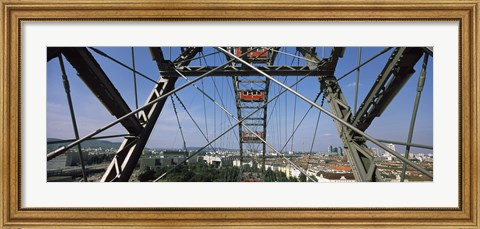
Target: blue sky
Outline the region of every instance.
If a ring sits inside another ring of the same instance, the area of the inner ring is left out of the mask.
[[[416,93],[417,82],[421,68],[422,58],[415,67],[415,73],[381,116],[375,119],[366,132],[375,138],[406,142]],[[67,101],[64,90],[58,60],[53,58],[47,65],[47,137],[67,139],[74,137]],[[66,59],[65,64],[71,87],[71,92],[80,135],[83,136],[115,120],[79,78]],[[275,102],[269,103],[268,112],[270,121],[267,130],[267,141],[280,150],[310,105],[288,92],[280,96],[275,106]],[[190,86],[177,93],[179,97],[207,137],[211,139],[220,134],[236,121],[230,118],[219,108],[206,98],[195,88]],[[433,145],[433,77],[432,58],[430,58],[427,68],[427,76],[418,111],[412,143]],[[170,98],[168,99],[146,147],[181,148],[183,144]],[[132,110],[135,109],[135,102],[132,72],[90,50]],[[232,81],[230,77],[206,77],[196,84],[236,116],[236,111]],[[312,108],[298,129],[293,139],[293,144],[289,142],[286,150],[309,151],[312,141],[319,110]],[[340,146],[341,142],[332,118],[322,113],[319,121],[319,125],[313,148],[313,152],[326,151],[329,145]],[[361,68],[358,98],[358,105],[362,102],[385,64],[391,50]],[[176,99],[175,104],[186,141],[186,146],[202,146],[207,142]],[[145,47],[135,47],[135,66],[137,70],[155,80],[159,78],[158,68]],[[358,65],[358,47],[347,47],[344,57],[339,60],[335,75],[340,77]],[[320,86],[316,77],[309,77],[293,88],[311,100],[317,95]],[[129,66],[132,64],[131,47],[97,47],[104,52]],[[356,71],[338,82],[350,106],[354,105]],[[137,75],[138,101],[140,107],[144,104],[154,85],[153,83]],[[237,136],[239,130],[235,128],[212,145],[216,147],[238,148]],[[224,54],[217,54],[193,61],[190,65],[217,65],[225,62]],[[306,64],[303,60],[296,59],[279,53],[275,65]],[[380,52],[385,47],[363,47],[362,52],[362,62]],[[178,56],[179,48],[162,47],[166,59],[174,59]],[[120,124],[98,135],[122,134],[126,132]],[[296,76],[276,77],[287,85],[291,85],[297,80]],[[271,82],[269,97],[274,97],[282,88]],[[430,150],[413,148],[411,152],[426,153]],[[295,54],[295,48],[290,47],[280,50]],[[204,48],[205,55],[216,51],[211,48]],[[181,77],[176,83],[177,87],[186,83]],[[325,56],[330,54],[331,48],[325,48]],[[317,51],[320,56],[323,54],[320,46]],[[397,146],[397,151],[403,152],[403,147]],[[327,100],[323,106],[329,110]],[[122,141],[121,137],[110,141]],[[215,89],[216,84],[218,93]]]

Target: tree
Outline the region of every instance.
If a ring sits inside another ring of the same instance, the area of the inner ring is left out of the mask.
[[[288,182],[289,180],[286,176],[286,174],[285,173],[280,171],[276,171],[275,174],[275,180],[279,182]]]
[[[267,182],[272,182],[276,181],[275,178],[275,174],[271,168],[270,167],[266,170],[265,175],[264,181]]]
[[[138,179],[139,181],[144,182],[146,181],[155,179],[154,174],[155,176],[155,172],[148,167],[146,169],[139,174]]]
[[[307,181],[307,177],[302,173],[300,173],[299,177],[299,181],[302,182],[306,182]]]

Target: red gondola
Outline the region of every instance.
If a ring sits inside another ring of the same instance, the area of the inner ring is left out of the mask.
[[[243,91],[239,91],[239,96],[241,101],[246,102],[260,102],[264,101],[265,95],[264,91],[256,90],[247,90]]]
[[[268,61],[269,59],[270,51],[266,48],[255,48],[255,50],[251,51],[242,58],[250,62],[261,62]],[[235,54],[238,58],[239,57],[243,54],[242,48],[236,46],[235,50]],[[247,48],[243,48],[245,51],[246,49]]]
[[[258,137],[252,133],[250,132],[242,132],[242,140],[245,142],[252,141],[250,142],[257,141],[261,141],[260,138],[263,138],[263,132],[254,132],[260,137]]]

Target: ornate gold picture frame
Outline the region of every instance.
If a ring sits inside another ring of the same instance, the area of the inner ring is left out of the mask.
[[[144,0],[140,1],[74,1],[38,0],[16,1],[1,0],[1,28],[2,38],[0,94],[1,146],[1,187],[2,193],[1,226],[15,228],[38,227],[55,227],[59,228],[82,227],[90,228],[103,227],[219,227],[277,227],[322,226],[359,228],[368,226],[433,228],[448,227],[477,228],[479,214],[478,207],[479,141],[480,137],[478,133],[480,71],[478,50],[480,1],[462,1],[436,0],[427,2],[415,0],[401,1],[312,1],[308,0],[290,1],[232,1],[228,0],[195,2],[182,0],[173,2]],[[29,21],[76,21],[80,22],[97,21],[238,21],[242,22],[269,21],[339,21],[370,22],[374,21],[397,22],[418,22],[453,21],[459,23],[459,73],[460,85],[459,156],[459,184],[459,208],[285,208],[168,208],[78,208],[22,208],[21,203],[21,140],[22,121],[20,115],[21,105],[21,38],[27,35],[21,33],[22,23]]]

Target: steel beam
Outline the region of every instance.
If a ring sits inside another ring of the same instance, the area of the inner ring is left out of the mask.
[[[291,156],[285,155],[280,152],[274,147],[269,143],[259,136],[251,129],[242,122],[265,106],[267,106],[271,101],[275,100],[288,90],[282,91],[276,95],[269,101],[268,101],[260,107],[245,116],[245,118],[238,120],[226,109],[216,102],[209,96],[203,91],[197,87],[193,84],[197,89],[205,95],[237,122],[223,132],[212,140],[185,159],[172,168],[167,171],[158,178],[153,181],[156,182],[165,177],[169,173],[174,170],[179,166],[200,152],[223,136],[238,125],[242,125],[243,126],[254,135],[260,139],[265,144],[270,148],[277,153],[276,157],[280,156],[287,160],[289,163],[305,175],[312,181],[311,179],[302,168],[299,167],[287,158],[290,157],[297,157],[295,156]],[[304,75],[300,80],[297,81],[292,85],[289,86],[292,87],[296,85],[306,78]],[[188,82],[194,83],[184,76],[181,76]],[[270,158],[275,158],[275,156],[267,156]]]
[[[332,74],[334,72],[322,69],[315,70],[311,70],[306,66],[266,66],[258,66],[261,70],[270,75],[275,76],[297,76],[309,74],[316,75],[327,75]],[[258,76],[258,73],[252,69],[229,65],[209,75],[210,76]],[[186,76],[199,76],[211,70],[214,66],[186,66],[178,69],[179,72]],[[177,77],[174,70],[166,70],[161,72],[163,76],[163,74],[167,77]]]
[[[62,74],[63,81],[69,107],[70,114],[72,122],[75,138],[77,141],[79,137],[78,131],[78,128],[75,115],[73,104],[70,91],[70,85],[67,74],[66,73],[63,61],[63,58],[61,54],[59,54],[58,57]],[[87,174],[85,168],[85,163],[83,154],[80,143],[77,147],[78,152],[81,165],[83,179],[83,183],[88,181]]]
[[[339,58],[343,57],[344,51],[345,53],[345,48],[341,47],[336,47],[332,49],[331,53],[329,58],[320,59],[317,54],[314,47],[297,47],[297,51],[298,51],[304,55],[306,59],[313,60],[311,61],[307,61],[308,68],[312,71],[316,70],[321,72],[320,73],[312,72],[311,75],[324,76],[333,76],[338,62]]]
[[[340,98],[344,101],[337,100],[336,103],[330,104],[332,111],[330,112],[316,104],[302,95],[270,76],[254,66],[240,59],[239,61],[260,73],[291,92],[310,104],[316,107],[324,112],[335,120],[343,142],[353,168],[356,172],[354,173],[357,180],[362,181],[381,181],[382,179],[372,160],[372,156],[366,149],[368,148],[364,145],[364,141],[360,144],[354,144],[350,146],[348,140],[358,140],[348,133],[355,133],[368,139],[404,162],[418,170],[424,174],[432,178],[433,174],[421,167],[413,163],[398,153],[390,149],[374,138],[357,128],[347,121],[348,117],[343,115],[345,110],[351,115],[351,111],[346,102],[336,80],[335,76],[319,76],[325,96],[328,92],[333,96],[338,95],[342,95]],[[334,47],[331,57],[328,59],[335,61],[341,55],[342,51],[336,51]],[[342,107],[341,110],[334,110],[335,105]],[[305,55],[311,55],[311,53],[305,52],[310,50],[306,50],[302,53]],[[328,78],[331,82],[321,82]],[[228,53],[220,48],[217,49],[227,54]],[[349,128],[351,131],[344,130],[343,128]],[[333,65],[324,64],[329,67]],[[311,66],[312,68],[316,68],[316,66]],[[340,111],[340,114],[335,114],[339,111]],[[236,58],[233,54],[232,57]],[[339,55],[336,58],[335,55]]]
[[[237,112],[238,121],[239,120],[241,120],[240,123],[245,119],[242,116],[242,112],[240,99],[239,94],[239,83],[238,76],[232,76],[232,81],[234,90]],[[242,139],[243,125],[239,125],[238,127],[239,147],[239,155],[240,169],[240,173],[242,172],[243,158],[243,146]],[[230,58],[232,57],[227,57]]]
[[[263,112],[263,139],[265,140],[267,136],[267,115],[268,111],[267,107],[268,95],[270,85],[270,81],[267,77],[264,93],[264,104],[265,104]],[[267,146],[264,142],[262,145],[262,174],[264,177],[265,173],[265,158],[266,154]]]
[[[433,56],[433,47],[425,47],[423,48],[425,52],[426,53],[430,56]]]
[[[273,52],[272,53],[268,64],[269,66],[270,64],[270,66],[274,64],[276,57],[280,48],[281,47],[276,47],[268,49]]]
[[[59,47],[47,47],[47,62],[48,62],[53,59],[57,57],[58,57],[58,56],[61,52]]]
[[[72,66],[76,69],[78,75],[110,113],[116,117],[119,118],[131,112],[131,110],[120,94],[97,62],[88,50],[82,47],[65,47],[60,48],[61,52]],[[136,117],[131,116],[121,121],[122,124],[130,134],[139,134],[143,128]]]
[[[369,152],[367,146],[362,143],[356,142],[348,128],[338,122],[335,122],[338,132],[343,144],[348,159],[351,165],[354,176],[357,181],[365,182],[368,181],[380,181],[381,177],[373,161],[373,157]],[[322,92],[329,103],[330,111],[337,117],[348,122],[352,116],[352,112],[343,94],[336,78],[331,74],[327,74],[325,75],[317,75],[320,82]],[[304,57],[314,61],[308,61],[307,64],[311,70],[322,68],[327,69],[331,72],[334,72],[339,59],[344,54],[344,48],[338,47],[333,48],[329,58],[320,59],[316,53],[314,48],[298,47],[297,49]]]
[[[117,152],[115,157],[107,169],[101,180],[103,182],[113,181],[124,182],[129,180],[132,173],[135,168],[157,120],[168,97],[163,96],[169,92],[170,94],[174,89],[175,83],[178,77],[166,78],[161,77],[158,83],[152,91],[145,104],[151,104],[144,109],[138,113],[139,119],[143,126],[143,131],[133,138],[126,138]],[[181,62],[180,66],[184,64],[187,65],[191,62],[187,59],[193,58],[202,48],[185,48],[184,52],[172,63],[164,58],[160,47],[151,47],[150,51],[152,58],[156,62],[161,73],[163,69],[173,69],[176,63]],[[151,105],[152,101],[159,101]],[[158,100],[162,96],[163,98]]]
[[[370,154],[366,145],[362,142],[357,142],[351,134],[348,128],[338,122],[335,122],[338,132],[343,144],[348,159],[352,167],[352,170],[357,181],[365,182],[366,181],[375,181],[380,180],[379,174],[369,174],[367,171],[376,170],[373,161],[374,156]],[[335,77],[330,76],[328,77],[320,77],[321,88],[329,105],[331,112],[338,117],[348,122],[352,116],[352,112],[342,92]]]
[[[232,77],[237,108],[237,112],[238,120],[242,120],[243,113],[252,109],[257,109],[262,107],[263,114],[259,114],[255,117],[251,117],[254,113],[247,118],[243,118],[243,120],[256,120],[255,123],[242,121],[239,126],[239,137],[240,159],[240,168],[242,168],[243,160],[243,144],[247,143],[254,144],[262,144],[262,175],[265,171],[265,162],[266,148],[267,146],[264,141],[266,137],[267,113],[267,106],[266,106],[268,99],[269,84],[270,80],[267,78],[259,80],[258,79],[250,80],[243,79],[239,81],[239,76],[245,77],[252,76],[258,76],[258,72],[254,71],[249,68],[233,66],[228,66],[218,72],[219,76],[224,75],[228,75]],[[243,90],[250,90],[252,89],[250,84],[244,84],[247,82],[254,83],[258,83],[256,88],[264,91],[264,98],[260,101],[242,101],[239,97],[239,92]],[[285,70],[290,71],[293,73],[296,69],[286,66],[269,66],[275,62],[271,59],[258,67],[270,72],[273,71],[277,74]],[[262,140],[259,136],[255,136],[259,139],[243,140],[242,134],[245,129],[252,131],[250,127],[251,127],[257,130],[261,129],[262,133]],[[309,69],[305,66],[301,66],[302,69],[307,70]],[[274,53],[273,59],[276,55],[276,53]],[[227,54],[227,58],[231,58]]]
[[[373,162],[373,156],[370,155],[366,146],[358,143],[354,141],[349,133],[348,129],[339,122],[335,122],[338,131],[343,144],[349,162],[350,162],[354,176],[357,181],[374,181],[377,179],[367,172],[376,167]],[[318,75],[322,91],[329,104],[330,109],[333,114],[343,120],[349,121],[352,116],[352,112],[335,77],[333,75]],[[343,53],[343,48],[333,48],[330,57],[323,60],[323,64],[321,67],[335,69],[341,53]],[[314,60],[317,62],[307,62],[307,63],[311,69],[319,68],[318,63],[321,63],[321,61],[317,54],[313,52],[313,48],[300,48],[302,47],[296,49],[306,57],[306,58]]]
[[[423,49],[415,47],[409,48],[408,46],[395,49],[384,68],[377,78],[377,79],[367,96],[360,106],[351,123],[360,130],[366,130],[375,117],[379,117],[397,94],[410,78],[415,71],[414,67],[423,54]]]
[[[141,155],[156,122],[168,97],[166,97],[151,105],[139,112],[139,117],[144,127],[143,131],[139,135],[134,138],[126,138],[117,152],[115,157],[107,169],[101,180],[102,182],[115,181],[128,181]],[[173,78],[169,79],[160,79],[159,83],[152,91],[146,103],[148,103],[173,90],[177,78]]]
[[[166,98],[174,93],[183,89],[194,83],[200,81],[205,77],[211,72],[208,72],[203,75],[193,80],[186,84],[180,86],[171,91],[160,96],[156,99],[137,109],[127,114],[92,132],[79,139],[74,141],[66,146],[60,148],[48,153],[47,156],[47,161],[48,161],[64,153],[71,148],[81,143],[110,128],[126,119],[140,111],[145,109],[145,108],[154,104],[161,100]],[[211,71],[213,72],[232,62],[232,60],[230,60],[218,66]],[[136,136],[131,136],[134,137]]]
[[[426,75],[426,70],[428,62],[428,58],[429,56],[427,53],[424,57],[421,73],[420,73],[417,85],[417,92],[412,113],[410,127],[407,140],[407,144],[405,152],[405,157],[409,159],[409,154],[411,146],[410,147],[413,136],[413,133],[415,125],[416,117],[422,92],[424,87]],[[407,166],[405,163],[402,170],[401,178],[401,182],[404,182]]]

